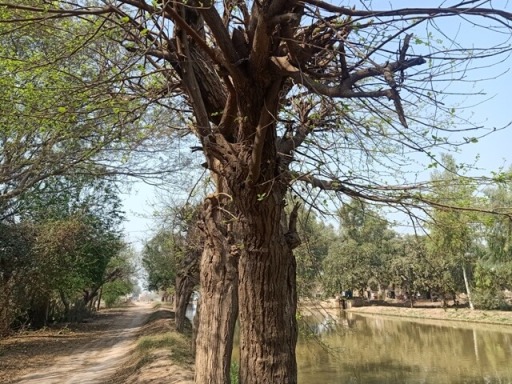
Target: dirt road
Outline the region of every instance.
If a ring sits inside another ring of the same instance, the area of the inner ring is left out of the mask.
[[[129,353],[134,344],[134,338],[137,331],[152,311],[152,305],[138,302],[136,305],[119,310],[112,315],[95,321],[95,325],[99,330],[89,332],[78,340],[66,341],[64,337],[62,342],[72,342],[66,353],[51,359],[52,353],[48,353],[47,366],[43,365],[44,361],[40,362],[27,372],[23,372],[23,376],[15,378],[11,376],[13,380],[8,382],[23,384],[93,384],[106,383],[129,357]]]

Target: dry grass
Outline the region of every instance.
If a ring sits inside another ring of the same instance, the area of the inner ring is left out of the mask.
[[[191,342],[190,335],[177,333],[174,329],[174,313],[162,306],[157,306],[157,310],[151,314],[143,327],[139,330],[137,343],[130,360],[115,376],[109,383],[116,384],[146,383],[161,384],[193,384],[193,356],[191,352]]]

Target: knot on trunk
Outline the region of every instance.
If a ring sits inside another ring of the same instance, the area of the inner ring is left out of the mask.
[[[285,234],[285,239],[289,247],[293,250],[301,244],[301,240],[298,234],[296,229],[298,216],[298,210],[300,206],[300,203],[295,203],[295,204],[290,215],[289,221],[288,230]]]
[[[292,250],[299,246],[301,244],[301,240],[297,232],[293,232],[289,231],[290,232],[285,233],[285,239],[288,245]]]

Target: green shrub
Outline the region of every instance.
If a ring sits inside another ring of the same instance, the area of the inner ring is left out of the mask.
[[[507,302],[503,293],[504,292],[486,289],[481,289],[477,290],[473,293],[473,301],[475,308],[479,309],[488,310],[511,310],[510,306]]]

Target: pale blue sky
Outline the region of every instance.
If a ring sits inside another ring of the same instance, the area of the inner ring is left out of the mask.
[[[500,64],[489,68],[481,68],[471,77],[492,78],[474,85],[470,84],[460,85],[464,91],[485,91],[486,95],[478,98],[464,100],[464,105],[468,106],[485,99],[492,98],[467,110],[459,112],[467,116],[472,113],[471,120],[482,125],[489,130],[495,127],[499,128],[512,121],[512,71],[508,70],[512,64],[512,57]],[[123,195],[124,208],[127,214],[127,220],[124,226],[127,240],[134,245],[137,249],[141,249],[142,242],[148,239],[154,226],[153,220],[149,218],[152,214],[153,208],[151,203],[155,203],[158,199],[154,188],[142,183],[135,183],[129,194]],[[453,153],[458,162],[471,163],[479,156],[478,167],[485,173],[496,171],[503,166],[508,167],[511,163],[512,127],[502,131],[497,131],[473,144],[469,144],[463,147],[459,153]],[[488,43],[491,36],[480,29],[472,27],[461,27],[458,19],[445,19],[442,23],[443,29],[448,37],[455,37],[459,40],[463,40],[465,46],[478,46],[484,43]],[[393,6],[397,9],[401,4],[408,7],[425,6],[425,1],[393,1]],[[512,5],[507,1],[503,1],[498,4],[512,11]],[[390,2],[378,1],[373,1],[375,8],[379,5],[386,6]],[[425,28],[422,28],[417,34],[425,33]],[[491,79],[498,74],[502,74],[498,79]],[[485,66],[490,63],[483,62]],[[458,90],[454,88],[449,91]]]

